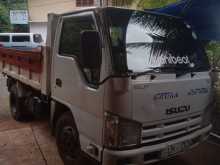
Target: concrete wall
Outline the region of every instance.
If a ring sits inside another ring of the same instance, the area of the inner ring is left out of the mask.
[[[28,0],[28,6],[29,12],[30,22],[47,22],[47,14],[50,13],[62,13],[72,11],[76,9],[76,1],[74,0]]]
[[[28,0],[29,21],[30,25],[30,32],[35,33],[40,33],[42,36],[45,42],[46,42],[47,26],[47,17],[48,13],[56,13],[58,14],[73,11],[77,9],[80,9],[80,7],[76,7],[76,0]],[[95,6],[99,6],[99,4],[100,0],[94,0],[94,4]]]
[[[62,13],[72,11],[76,9],[76,0],[28,0],[29,19],[30,27],[30,32],[35,33],[39,33],[42,35],[44,42],[46,42],[47,28],[47,17],[48,13]]]

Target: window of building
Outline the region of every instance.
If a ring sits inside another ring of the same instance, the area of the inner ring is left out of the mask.
[[[89,6],[93,6],[94,4],[94,0],[76,0],[76,6],[79,7]]]

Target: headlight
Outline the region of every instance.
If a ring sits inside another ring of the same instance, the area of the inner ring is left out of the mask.
[[[210,123],[211,125],[211,122],[215,106],[215,102],[214,101],[208,105],[204,111],[202,118],[202,127],[205,127],[209,125]]]
[[[104,137],[104,145],[106,148],[115,149],[120,149],[132,147],[140,145],[141,139],[141,131],[142,125],[139,123],[135,121],[134,121],[119,117],[120,116],[116,115],[106,112],[105,114],[105,118]]]

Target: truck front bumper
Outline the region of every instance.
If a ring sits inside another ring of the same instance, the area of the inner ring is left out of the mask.
[[[193,142],[185,151],[181,151],[183,152],[194,147],[207,138],[212,127],[211,123],[210,125],[195,132],[177,139],[173,140],[167,142],[154,145],[140,147],[140,148],[129,150],[119,151],[104,149],[103,154],[102,165],[126,165],[131,164],[133,165],[138,164],[136,165],[143,164],[147,164],[159,161],[160,160],[168,158],[176,155],[177,153],[175,155],[169,156],[166,157],[162,156],[162,151],[163,151],[169,146],[174,145],[179,143],[183,143],[189,140]]]

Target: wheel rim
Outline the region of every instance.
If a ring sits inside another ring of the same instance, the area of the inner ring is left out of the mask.
[[[70,126],[68,126],[64,127],[61,131],[60,136],[60,148],[66,159],[73,160],[75,160],[77,158],[79,146],[77,133],[74,128]]]

